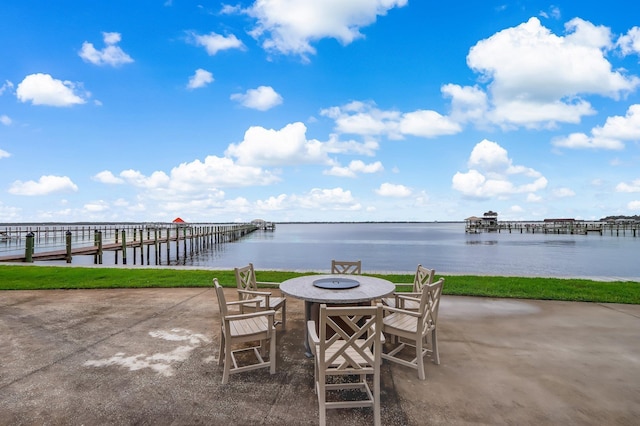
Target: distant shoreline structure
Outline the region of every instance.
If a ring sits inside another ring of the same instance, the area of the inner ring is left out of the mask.
[[[607,232],[618,236],[622,233],[623,237],[628,232],[634,237],[640,235],[640,217],[610,217],[599,220],[582,220],[571,218],[552,218],[539,221],[497,221],[498,213],[489,210],[480,217],[472,216],[465,219],[465,233],[496,232],[504,231],[508,232],[558,234],[581,234],[598,233],[602,235]]]

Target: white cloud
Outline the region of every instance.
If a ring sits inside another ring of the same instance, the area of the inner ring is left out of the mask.
[[[392,8],[405,6],[408,0],[357,0],[353,1],[335,0],[314,1],[304,0],[261,0],[256,2],[245,12],[257,20],[257,26],[250,32],[256,39],[263,38],[262,46],[268,51],[297,55],[306,60],[309,54],[315,54],[315,48],[311,46],[312,42],[325,38],[335,38],[344,45],[364,36],[360,32],[360,28],[374,23],[378,16],[383,16]]]
[[[201,69],[197,69],[192,77],[190,77],[187,87],[189,89],[193,89],[205,87],[205,86],[214,81],[213,74],[207,70]]]
[[[434,111],[423,110],[420,110],[409,113],[403,114],[402,118],[399,124],[399,129],[402,134],[431,138],[443,135],[450,135],[459,133],[462,130],[460,125]]]
[[[14,86],[12,82],[8,80],[6,80],[0,88],[0,95],[1,95],[7,90],[9,90],[13,89]]]
[[[353,197],[350,191],[337,187],[338,188],[326,189],[314,188],[307,194],[300,196],[293,196],[291,200],[302,208],[318,210],[324,211],[329,210],[341,210],[356,211],[361,209],[362,207]]]
[[[94,213],[101,212],[109,210],[109,204],[103,200],[97,200],[99,201],[94,201],[84,204],[83,209],[87,211],[87,212]]]
[[[566,36],[558,36],[542,26],[538,18],[531,18],[528,22],[499,32],[472,47],[467,57],[469,67],[482,75],[482,79],[491,82],[488,86],[493,108],[489,116],[493,122],[506,126],[548,127],[558,122],[578,123],[582,116],[594,113],[591,105],[579,97],[588,94],[596,94],[617,99],[622,95],[632,91],[640,85],[640,79],[634,76],[628,77],[618,70],[613,70],[605,54],[613,48],[610,29],[576,18],[565,24]]]
[[[4,150],[0,149],[0,159],[5,158],[7,158],[11,156],[11,154]]]
[[[45,195],[58,192],[78,191],[77,185],[73,183],[69,177],[65,176],[58,176],[46,175],[40,177],[39,181],[27,181],[25,182],[18,180],[13,183],[9,189],[8,192],[15,195],[21,195],[30,196]]]
[[[636,54],[640,54],[640,27],[634,26],[626,34],[622,36],[618,39],[617,44],[623,54],[623,55]]]
[[[379,144],[377,141],[369,139],[363,142],[359,142],[354,140],[340,140],[337,134],[332,134],[327,142],[322,143],[323,150],[328,153],[339,154],[354,154],[359,155],[374,156],[376,151],[379,149]]]
[[[42,105],[62,107],[86,103],[85,99],[79,95],[75,93],[77,85],[69,81],[63,81],[52,78],[52,76],[48,74],[37,73],[26,76],[22,82],[18,84],[16,92],[17,98],[22,102],[30,102],[34,105]]]
[[[117,45],[121,40],[121,34],[116,32],[103,32],[103,40],[106,46],[101,50],[97,50],[92,43],[85,41],[78,55],[85,61],[99,66],[108,65],[116,67],[124,64],[134,62],[134,60]]]
[[[470,156],[468,163],[470,170],[466,172],[457,172],[452,178],[452,187],[466,196],[477,198],[490,198],[495,197],[504,198],[514,194],[527,193],[534,193],[545,188],[548,184],[547,179],[534,169],[523,166],[514,165],[508,155],[507,151],[495,142],[483,140],[474,147]]]
[[[617,185],[615,189],[617,193],[618,192],[631,193],[640,192],[640,179],[637,179],[629,183],[622,182]]]
[[[355,101],[340,107],[336,106],[322,110],[321,115],[331,118],[336,122],[336,132],[366,136],[386,136],[391,139],[400,139],[407,135],[431,138],[444,135],[449,135],[458,133],[462,130],[459,124],[450,118],[430,110],[418,110],[407,113],[402,113],[398,111],[387,111],[376,108],[373,103]]]
[[[576,195],[574,191],[569,188],[557,188],[552,191],[553,195],[557,198],[563,198],[572,197]]]
[[[548,12],[546,11],[542,11],[538,14],[544,18],[548,18],[559,19],[561,16],[561,12],[559,8],[555,6],[551,6]]]
[[[627,207],[628,209],[629,210],[633,212],[640,212],[640,200],[636,200],[628,203]]]
[[[211,34],[205,35],[192,34],[193,39],[197,45],[205,47],[207,53],[211,56],[215,55],[220,51],[232,49],[244,49],[244,44],[236,36],[232,34],[226,37],[211,31]]]
[[[620,150],[624,148],[624,144],[618,140],[599,138],[595,138],[583,133],[573,133],[565,137],[560,137],[552,139],[552,144],[557,147],[575,149],[599,149]]]
[[[287,206],[287,202],[289,199],[286,194],[281,194],[276,197],[270,197],[266,200],[259,200],[255,203],[258,209],[264,211],[276,211],[285,209]]]
[[[230,99],[237,101],[242,105],[248,108],[255,109],[262,111],[265,111],[283,103],[282,96],[275,91],[271,86],[261,86],[256,89],[250,89],[244,94],[237,93],[230,96]]]
[[[272,166],[292,164],[329,164],[330,160],[322,143],[316,140],[306,140],[306,127],[302,122],[289,124],[280,130],[268,129],[258,126],[252,126],[245,133],[243,141],[237,144],[230,144],[224,155],[237,158],[238,165],[268,165]]]
[[[239,165],[234,163],[231,159],[212,156],[208,156],[202,161],[197,159],[189,163],[183,163],[173,168],[168,175],[163,171],[155,171],[150,175],[146,175],[136,170],[130,169],[122,171],[116,178],[110,171],[99,172],[94,178],[104,183],[118,183],[123,182],[141,190],[139,197],[142,201],[146,198],[163,201],[163,208],[179,211],[181,207],[201,208],[210,206],[212,201],[223,199],[225,195],[221,188],[267,185],[277,182],[280,178],[275,174],[257,167]]]
[[[0,115],[0,123],[6,126],[10,126],[12,123],[12,122],[11,118],[6,115]]]
[[[382,183],[379,188],[375,190],[376,194],[386,197],[393,197],[402,198],[411,196],[412,192],[409,188],[403,185],[387,183]]]
[[[486,112],[488,108],[488,101],[486,93],[479,86],[461,86],[453,84],[446,84],[441,87],[441,91],[444,97],[451,97],[451,107],[452,111],[450,117],[453,122],[463,123],[469,121],[479,122],[483,121]]]
[[[608,117],[604,125],[595,127],[591,131],[591,135],[580,133],[573,133],[566,137],[557,138],[552,141],[553,145],[566,148],[586,148],[601,149],[620,150],[624,148],[624,142],[629,141],[640,141],[640,104],[634,104],[629,107],[625,116],[616,116]]]
[[[97,173],[93,178],[93,179],[99,182],[107,184],[120,184],[124,183],[124,179],[114,176],[112,172],[107,170]]]
[[[322,174],[335,176],[340,177],[355,177],[359,173],[368,174],[380,172],[384,170],[381,162],[379,161],[373,163],[367,164],[360,160],[354,160],[346,167],[335,166],[328,170]]]

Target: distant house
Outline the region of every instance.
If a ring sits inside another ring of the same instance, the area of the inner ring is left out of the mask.
[[[173,220],[173,223],[185,223],[185,222],[182,218],[178,217]]]
[[[498,227],[498,218],[497,220],[498,213],[491,211],[489,211],[484,213],[482,217],[472,216],[465,219],[465,231],[469,233],[475,233],[483,231],[497,231]]]
[[[261,219],[255,219],[251,221],[251,224],[262,230],[275,230],[275,223],[266,221]]]

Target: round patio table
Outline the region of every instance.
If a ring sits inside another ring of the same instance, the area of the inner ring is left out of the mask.
[[[304,300],[305,304],[305,354],[309,357],[313,356],[311,352],[308,340],[308,332],[306,322],[310,320],[317,315],[316,305],[322,304],[333,305],[337,304],[352,305],[360,304],[390,295],[395,291],[395,285],[390,281],[379,278],[361,275],[326,274],[328,275],[309,275],[292,278],[281,283],[279,287],[282,293],[291,297]],[[316,315],[312,315],[312,311],[316,311]]]

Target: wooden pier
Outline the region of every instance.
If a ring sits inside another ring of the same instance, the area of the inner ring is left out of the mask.
[[[27,262],[61,260],[71,263],[74,256],[93,255],[95,264],[102,264],[104,252],[115,252],[115,263],[126,265],[129,260],[135,265],[139,259],[140,264],[170,264],[172,257],[176,260],[213,247],[220,244],[235,241],[259,229],[255,224],[171,224],[106,225],[102,226],[96,225],[81,226],[72,225],[8,227],[2,231],[5,249],[12,253],[3,255],[0,250],[0,262]]]
[[[465,232],[470,233],[492,232],[544,234],[562,234],[585,235],[591,234],[617,236],[630,236],[635,237],[640,236],[640,222],[616,222],[594,221],[564,220],[546,220],[544,221],[497,221],[490,224],[470,222],[468,221],[465,227]]]

